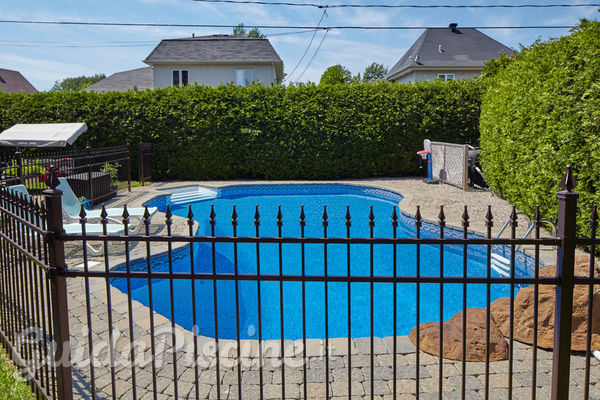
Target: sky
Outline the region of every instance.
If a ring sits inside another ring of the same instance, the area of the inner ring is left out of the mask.
[[[162,39],[232,33],[232,27],[102,26],[10,23],[1,21],[41,21],[217,25],[234,26],[243,22],[249,29],[255,26],[314,27],[321,21],[321,27],[357,26],[416,27],[420,29],[399,30],[332,29],[328,31],[305,30],[286,28],[261,28],[283,61],[288,82],[318,82],[323,72],[332,65],[341,64],[355,75],[374,62],[391,69],[427,27],[446,27],[453,22],[460,27],[575,26],[581,18],[598,19],[598,7],[544,8],[430,8],[426,9],[404,8],[330,8],[283,6],[268,4],[235,4],[188,0],[0,0],[0,69],[18,70],[40,91],[49,91],[55,82],[69,77],[88,76],[103,73],[108,76],[114,73],[147,66],[142,62]],[[298,4],[305,3],[329,6],[344,4],[367,5],[510,5],[586,4],[599,2],[580,0],[458,0],[454,1],[432,0],[261,0],[266,3],[285,2]],[[483,33],[514,49],[532,44],[535,40],[568,35],[569,29],[506,29],[480,29]]]

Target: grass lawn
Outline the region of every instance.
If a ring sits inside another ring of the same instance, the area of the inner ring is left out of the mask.
[[[0,347],[0,399],[7,400],[33,400],[35,397],[30,388],[18,372],[14,364],[8,357],[3,348]]]
[[[118,189],[127,188],[128,182],[126,181],[113,181],[113,184],[116,184],[118,187]],[[142,187],[142,186],[141,182],[132,180],[131,182],[131,186],[132,188],[137,187]],[[153,182],[145,181],[144,184],[147,185],[151,184]]]

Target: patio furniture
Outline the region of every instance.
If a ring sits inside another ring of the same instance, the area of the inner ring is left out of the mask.
[[[63,231],[67,234],[83,234],[83,225],[78,222],[72,223],[63,224]],[[85,224],[85,233],[91,235],[104,235],[104,227],[100,224]],[[122,223],[120,224],[106,224],[106,235],[119,235],[124,233],[124,227]],[[25,200],[29,201],[29,193],[24,185],[15,185],[8,188],[13,194],[22,196]],[[91,246],[87,241],[86,245],[89,251],[94,255],[102,255],[104,248],[104,243],[103,241],[98,249]]]
[[[79,215],[81,209],[81,205],[76,195],[72,190],[68,182],[65,178],[58,178],[60,183],[56,189],[63,191],[62,199],[63,213],[63,219],[67,222],[77,222],[80,220]],[[129,218],[137,221],[133,223],[131,233],[138,233],[143,225],[145,208],[128,208]],[[123,209],[117,208],[105,208],[107,215],[107,219],[112,222],[122,225],[122,219]],[[102,210],[90,210],[85,212],[87,220],[100,220]],[[158,212],[157,207],[148,207],[149,219]]]

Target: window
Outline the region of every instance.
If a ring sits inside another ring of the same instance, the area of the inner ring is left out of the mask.
[[[177,87],[181,85],[184,86],[188,85],[188,74],[189,74],[188,70],[173,70],[172,73],[173,76],[172,85]]]
[[[454,74],[438,74],[438,78],[440,78],[445,81],[455,80],[454,79]]]
[[[249,86],[250,84],[253,80],[253,70],[251,69],[236,69],[235,72],[235,81],[236,85],[242,86],[245,87]]]

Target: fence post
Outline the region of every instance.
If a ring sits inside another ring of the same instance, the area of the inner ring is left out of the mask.
[[[559,285],[555,287],[555,305],[554,328],[552,383],[551,400],[559,400],[568,399],[570,379],[570,364],[571,342],[574,278],[575,251],[577,239],[576,232],[577,203],[579,194],[572,191],[577,186],[569,164],[560,186],[565,189],[557,194],[559,202],[558,217],[558,237],[562,240],[562,244],[558,247],[557,254],[556,275],[560,281]]]
[[[18,145],[15,153],[17,164],[17,175],[19,179],[19,184],[24,184],[22,176],[22,153],[20,147]]]
[[[48,275],[51,288],[51,302],[55,349],[56,353],[52,355],[57,362],[56,372],[57,396],[59,400],[73,400],[70,346],[70,339],[68,315],[67,284],[64,271],[66,267],[65,260],[64,244],[59,235],[63,231],[62,212],[62,191],[56,189],[59,183],[54,166],[52,164],[46,184],[49,188],[43,191],[44,201],[46,205],[47,219],[47,229],[49,233],[46,239],[48,243],[48,258],[49,270]],[[59,358],[56,360],[57,354]]]
[[[127,145],[127,170],[128,188],[128,192],[131,192],[131,158],[130,143],[128,140]]]
[[[91,149],[89,141],[88,140],[86,147],[86,151],[88,162],[88,197],[91,205],[94,206],[94,202],[92,184],[93,181],[92,176],[92,162]]]

